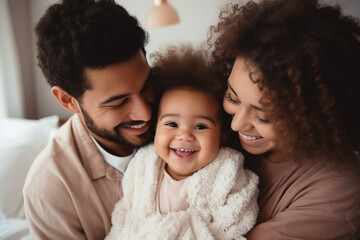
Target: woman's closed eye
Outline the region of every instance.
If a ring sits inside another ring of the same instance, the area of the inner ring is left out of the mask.
[[[241,103],[240,101],[236,100],[233,98],[232,97],[230,91],[228,90],[225,95],[225,99],[230,103],[233,104],[237,104]]]
[[[258,112],[254,110],[253,115],[254,119],[256,120],[260,123],[265,124],[269,124],[270,122],[270,120],[264,118],[259,116]]]

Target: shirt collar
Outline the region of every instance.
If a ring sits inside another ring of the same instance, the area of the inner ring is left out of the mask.
[[[123,157],[116,156],[112,154],[111,154],[101,147],[100,145],[91,134],[90,136],[99,151],[103,156],[106,162],[110,165],[115,168],[122,173],[124,173],[127,167],[129,162],[133,156],[135,152],[134,150],[133,153],[127,156]]]

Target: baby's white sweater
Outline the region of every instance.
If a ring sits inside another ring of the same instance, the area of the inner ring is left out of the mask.
[[[160,240],[171,239],[246,239],[242,237],[255,225],[258,209],[257,201],[258,189],[258,177],[250,171],[243,168],[243,155],[234,149],[226,148],[221,148],[215,160],[189,177],[187,202],[189,206],[185,211],[171,212],[165,215],[157,212],[157,192],[159,183],[162,161],[157,155],[153,144],[149,144],[138,151],[130,162],[123,178],[123,197],[115,206],[112,216],[112,228],[105,240],[126,239],[156,239]]]

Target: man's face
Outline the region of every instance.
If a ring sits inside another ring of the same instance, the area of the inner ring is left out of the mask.
[[[85,69],[85,76],[91,84],[92,89],[86,90],[81,99],[80,106],[82,112],[81,116],[87,127],[91,131],[93,136],[104,149],[113,154],[121,156],[129,154],[135,147],[139,147],[149,142],[152,138],[152,134],[150,121],[152,114],[151,105],[153,102],[153,95],[151,83],[150,70],[143,52],[139,51],[128,61],[116,64],[100,69]]]

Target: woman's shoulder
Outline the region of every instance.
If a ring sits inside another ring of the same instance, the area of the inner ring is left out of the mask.
[[[272,210],[276,209],[280,212],[289,209],[299,208],[306,209],[313,211],[328,212],[329,216],[335,217],[338,216],[343,216],[347,214],[355,214],[360,218],[360,171],[359,164],[355,162],[349,162],[342,164],[327,163],[325,160],[316,162],[308,162],[301,164],[293,162],[279,163],[261,163],[262,171],[260,171],[260,203],[264,209]]]
[[[360,160],[346,161],[337,163],[324,160],[316,162],[307,162],[302,164],[298,164],[295,168],[297,172],[296,176],[303,181],[297,182],[300,186],[302,182],[309,188],[313,187],[314,190],[321,187],[322,191],[318,191],[321,195],[326,189],[329,193],[341,192],[343,193],[348,190],[354,194],[356,194],[360,197],[360,176]]]
[[[360,160],[346,161],[336,163],[328,161],[325,158],[317,161],[296,162],[292,160],[281,162],[272,162],[264,158],[259,158],[257,159],[245,159],[245,166],[257,174],[258,174],[264,186],[266,185],[270,186],[275,185],[279,186],[283,185],[292,186],[306,185],[307,187],[320,185],[332,188],[340,187],[349,184],[360,181]],[[335,183],[330,184],[331,179],[335,181]]]
[[[335,236],[337,234],[356,234],[356,229],[360,229],[360,171],[359,164],[348,162],[344,164],[329,164],[325,160],[314,163],[310,162],[303,164],[298,164],[294,162],[278,163],[268,163],[270,162],[258,161],[260,177],[259,212],[258,223],[271,229],[275,225],[291,235],[292,233],[298,236],[315,236],[314,232],[300,231],[298,225],[307,226],[318,232],[318,236]],[[338,231],[341,225],[341,232]]]

